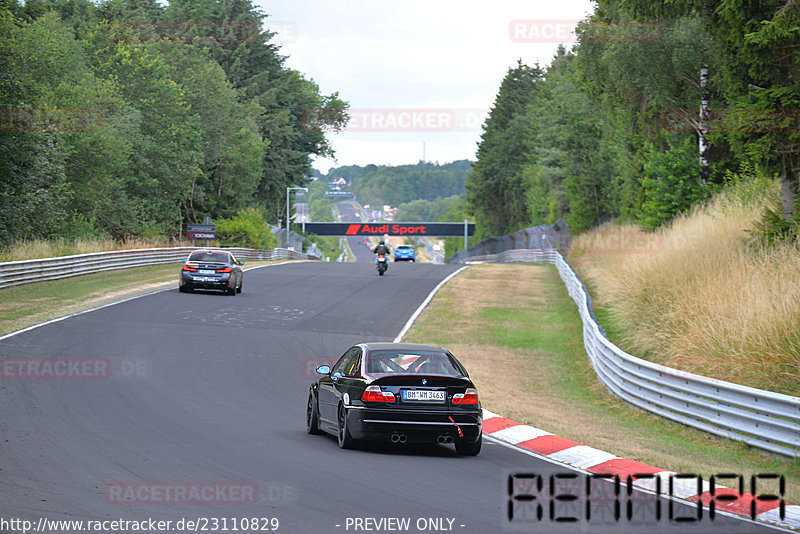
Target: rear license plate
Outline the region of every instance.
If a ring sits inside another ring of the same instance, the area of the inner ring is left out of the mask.
[[[197,276],[193,278],[194,281],[203,282],[213,282],[217,281],[217,279],[212,277],[197,277]]]
[[[213,270],[198,270],[198,273],[202,275],[211,275],[215,274],[215,271]]]
[[[426,402],[443,403],[446,399],[446,391],[428,390],[401,390],[401,397],[403,401],[420,402]]]

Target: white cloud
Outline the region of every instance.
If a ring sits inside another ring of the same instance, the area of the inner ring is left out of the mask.
[[[337,92],[354,109],[416,110],[451,109],[455,114],[476,113],[485,116],[493,102],[505,71],[520,59],[527,64],[549,64],[558,42],[514,43],[511,31],[513,21],[576,21],[586,17],[592,10],[591,0],[565,0],[557,3],[532,0],[378,0],[337,1],[329,0],[256,0],[256,5],[269,15],[267,25],[278,33],[277,41],[283,42],[282,53],[288,56],[287,65],[315,80],[323,93]],[[333,165],[380,163],[390,164],[413,163],[422,159],[422,144],[426,142],[426,159],[441,162],[474,157],[481,130],[478,125],[470,129],[461,128],[448,132],[422,130],[397,133],[383,131],[329,134],[338,161],[323,160],[315,163],[323,171]]]

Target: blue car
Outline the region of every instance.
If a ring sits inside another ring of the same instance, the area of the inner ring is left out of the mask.
[[[398,245],[394,252],[394,262],[402,261],[406,261],[415,262],[415,251],[413,246],[409,245]]]

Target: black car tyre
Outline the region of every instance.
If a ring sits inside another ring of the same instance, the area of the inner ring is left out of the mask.
[[[227,289],[226,291],[227,295],[234,296],[235,296],[237,292],[236,289],[235,284],[234,286]]]
[[[459,455],[470,456],[474,456],[478,455],[481,449],[482,443],[482,437],[479,437],[476,442],[469,442],[461,440],[455,442],[455,447],[456,451]]]
[[[179,292],[183,293],[187,293],[188,291],[188,287],[185,285],[180,285],[179,288]]]
[[[343,404],[339,408],[338,423],[337,436],[339,447],[343,449],[354,449],[355,441],[351,436],[347,427],[347,423],[346,410]]]
[[[237,293],[241,293],[242,292],[243,280],[240,280],[240,282],[237,288]]]
[[[319,424],[318,407],[312,391],[310,389],[307,403],[306,424],[308,434],[318,435],[323,433],[319,428]]]

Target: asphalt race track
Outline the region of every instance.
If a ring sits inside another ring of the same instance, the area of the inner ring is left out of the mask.
[[[372,244],[368,247],[363,244],[364,239],[369,239],[365,236],[347,236],[346,239],[349,246],[354,255],[355,262],[370,262],[374,264],[375,260],[375,256],[372,252]],[[356,216],[356,212],[351,203],[348,201],[338,203],[337,208],[341,217],[341,222],[358,222],[362,220]]]
[[[392,264],[386,276],[380,278],[371,264],[307,262],[246,271],[242,295],[232,296],[209,293],[180,294],[176,288],[86,313],[0,340],[3,363],[58,358],[111,365],[111,376],[92,377],[88,371],[70,379],[12,379],[6,374],[0,388],[0,519],[154,520],[214,520],[229,528],[237,518],[278,518],[279,524],[259,522],[257,527],[238,530],[297,533],[392,532],[628,532],[775,532],[768,527],[719,515],[712,522],[705,513],[701,522],[671,522],[669,502],[662,500],[659,520],[646,510],[656,504],[652,495],[638,494],[633,520],[626,520],[624,499],[619,522],[595,509],[592,522],[556,522],[545,503],[541,521],[535,515],[536,501],[519,503],[515,522],[508,522],[508,474],[570,474],[565,469],[488,439],[479,457],[458,457],[451,446],[404,447],[387,444],[365,450],[341,451],[332,436],[308,436],[303,425],[307,390],[317,364],[335,360],[349,345],[362,340],[392,340],[433,287],[457,266]],[[199,501],[174,503],[167,492],[215,486],[216,490]],[[555,516],[583,515],[584,497],[572,504],[555,507]],[[673,517],[696,518],[695,506],[674,503]],[[133,489],[134,501],[119,498],[118,488]],[[237,497],[236,488],[253,490],[251,499]],[[604,502],[591,505],[613,507],[614,496],[609,493]]]

